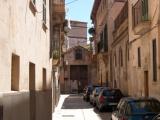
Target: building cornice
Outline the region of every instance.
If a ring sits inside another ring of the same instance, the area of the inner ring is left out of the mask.
[[[94,0],[94,2],[91,14],[91,20],[94,21],[96,16],[97,11],[100,4],[101,0]]]

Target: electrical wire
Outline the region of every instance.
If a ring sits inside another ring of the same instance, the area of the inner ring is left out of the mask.
[[[79,0],[74,0],[72,1],[67,3],[64,5],[68,5],[73,3]]]

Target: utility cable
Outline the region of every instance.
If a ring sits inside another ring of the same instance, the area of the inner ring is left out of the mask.
[[[68,5],[77,1],[79,0],[74,0],[72,1],[67,3],[64,5]]]

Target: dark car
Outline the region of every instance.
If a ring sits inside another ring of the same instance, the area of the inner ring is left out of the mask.
[[[100,93],[96,102],[97,107],[99,111],[101,111],[105,109],[112,109],[116,108],[117,105],[121,98],[124,96],[120,90],[121,89],[116,89],[107,88],[103,89]]]
[[[152,119],[153,120],[160,120],[160,114],[159,114]]]
[[[125,97],[127,98],[122,98],[119,103],[117,107],[117,110],[116,111],[112,113],[112,120],[152,120],[154,116],[158,114],[159,112],[160,114],[160,103],[157,99],[153,98],[145,97],[147,98],[141,98]]]

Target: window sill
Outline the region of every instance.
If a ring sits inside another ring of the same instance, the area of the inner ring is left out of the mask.
[[[30,0],[29,6],[33,14],[35,15],[37,11],[37,9],[35,5],[32,0]]]

